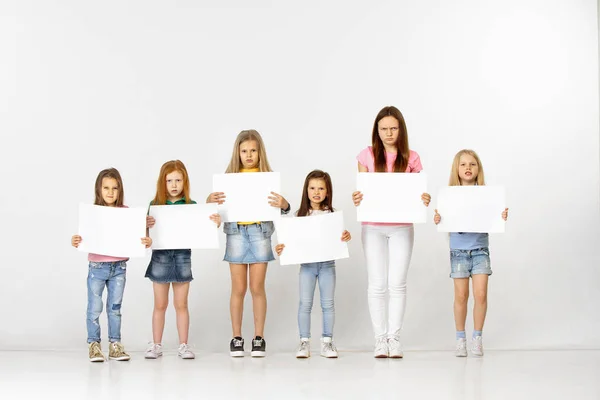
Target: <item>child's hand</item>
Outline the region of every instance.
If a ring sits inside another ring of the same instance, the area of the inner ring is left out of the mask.
[[[439,214],[437,209],[435,209],[434,222],[436,225],[440,223],[441,219],[441,215]]]
[[[355,206],[359,206],[363,198],[363,194],[359,191],[356,191],[352,193],[352,199]]]
[[[77,235],[73,235],[71,241],[72,246],[76,248],[78,248],[78,247],[82,240],[81,236]]]
[[[271,192],[271,196],[268,197],[269,201],[269,204],[274,207],[284,210],[288,208],[289,204],[286,199],[282,196],[274,192]]]
[[[155,224],[155,218],[151,216],[147,215],[146,220],[147,229],[148,228],[152,228]]]
[[[143,237],[145,238],[141,238],[141,243],[145,245],[145,248],[150,248],[152,244],[152,239],[149,237]]]
[[[285,245],[283,244],[278,244],[277,246],[276,244],[275,250],[278,256],[280,256],[282,252],[285,247]]]
[[[426,193],[423,193],[421,197],[421,199],[427,208],[431,200],[431,198],[430,194]]]
[[[206,203],[214,203],[223,204],[225,201],[226,195],[222,192],[212,192],[207,198]]]
[[[209,216],[210,220],[214,222],[217,226],[219,228],[221,224],[221,218],[220,214],[213,214]]]
[[[504,221],[507,221],[508,215],[508,208],[504,208],[506,209],[502,212],[502,217]]]
[[[351,240],[351,235],[349,231],[345,230],[344,229],[341,239],[342,241],[347,242]]]

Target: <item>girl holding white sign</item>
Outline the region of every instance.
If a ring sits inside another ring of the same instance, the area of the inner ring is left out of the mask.
[[[179,341],[178,356],[184,359],[194,359],[195,355],[190,349],[188,344],[189,324],[188,296],[190,283],[193,279],[191,268],[191,249],[174,249],[172,250],[153,250],[152,257],[145,274],[153,283],[154,301],[152,324],[153,342],[151,342],[145,354],[145,359],[155,359],[162,356],[162,339],[164,328],[166,310],[168,305],[169,287],[173,286],[173,301],[176,313],[176,319]],[[190,186],[187,170],[184,164],[177,159],[163,164],[160,170],[155,197],[150,205],[164,205],[197,204],[190,197]],[[209,218],[220,227],[221,219],[219,214],[214,214]],[[148,216],[148,228],[152,228],[155,223],[154,217]]]
[[[87,283],[88,300],[86,321],[87,327],[87,337],[89,358],[91,362],[103,362],[105,357],[101,349],[101,343],[99,317],[103,309],[102,296],[105,287],[107,287],[107,308],[109,339],[109,358],[125,362],[131,358],[125,351],[121,341],[121,309],[126,279],[126,264],[127,258],[89,253],[88,257],[89,265]],[[122,180],[119,171],[114,168],[110,168],[101,171],[96,178],[95,187],[95,205],[111,207],[124,207],[124,192]],[[78,248],[84,238],[74,234],[71,241],[72,246]],[[152,238],[145,237],[140,239],[147,248],[151,246]]]
[[[230,342],[230,356],[235,357],[244,357],[244,340],[242,336],[242,322],[244,299],[249,281],[253,303],[254,321],[254,335],[251,353],[251,357],[264,357],[266,353],[266,342],[264,338],[264,328],[266,316],[267,304],[265,288],[265,281],[268,262],[274,260],[271,244],[271,237],[274,231],[274,225],[272,221],[250,221],[246,222],[226,222],[223,229],[226,234],[226,249],[224,260],[229,262],[232,285],[230,301],[230,312],[232,325],[233,337]],[[225,173],[272,172],[267,158],[266,151],[261,135],[255,130],[244,130],[238,135],[234,144],[231,160]],[[281,213],[286,214],[290,211],[291,207],[285,198],[277,193],[271,192],[268,201],[271,206],[281,209]],[[215,202],[222,205],[225,201],[225,192],[214,192],[207,197],[207,203]]]
[[[465,326],[469,293],[469,278],[472,278],[474,298],[474,307],[473,311],[474,325],[471,350],[473,354],[479,356],[483,356],[482,332],[487,310],[488,277],[492,274],[490,259],[488,233],[450,232],[451,276],[454,282],[454,314],[456,330],[456,349],[455,354],[458,358],[467,356],[467,348]],[[462,186],[485,185],[483,166],[477,154],[471,150],[464,149],[458,152],[454,158],[448,186]],[[434,222],[437,226],[441,221],[441,215],[435,210]],[[508,207],[500,214],[506,222],[508,215]]]
[[[297,358],[310,358],[310,333],[311,313],[317,279],[319,284],[320,301],[322,310],[322,326],[321,349],[320,355],[327,358],[338,358],[338,353],[333,340],[333,329],[335,317],[334,298],[336,280],[335,261],[329,261],[301,264],[299,275],[299,295],[298,324],[300,336],[300,344],[296,353]],[[320,170],[314,170],[307,175],[304,184],[301,205],[295,216],[302,217],[333,212],[332,201],[333,195],[331,178],[329,174]],[[346,242],[351,240],[351,234],[345,229],[342,233],[341,240]],[[286,245],[281,243],[275,247],[276,252],[280,257]]]
[[[414,241],[414,229],[412,223],[386,223],[362,222],[362,243],[367,265],[368,279],[368,303],[376,342],[374,354],[375,358],[403,358],[400,340],[400,336],[406,305],[406,282]],[[407,130],[403,114],[395,107],[389,106],[383,108],[376,116],[372,131],[372,145],[361,151],[357,156],[359,172],[418,173],[422,170],[420,158],[416,152],[409,149]],[[351,196],[356,207],[360,204],[364,195],[359,191],[355,191]],[[423,193],[421,198],[427,207],[431,199],[429,194]],[[386,293],[390,297],[386,303]]]

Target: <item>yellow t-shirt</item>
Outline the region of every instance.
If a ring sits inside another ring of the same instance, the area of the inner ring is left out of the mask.
[[[261,170],[258,168],[253,168],[247,169],[241,168],[240,171],[241,173],[250,172],[258,172]],[[260,224],[260,221],[253,221],[251,222],[238,222],[238,225],[247,225],[256,224]]]

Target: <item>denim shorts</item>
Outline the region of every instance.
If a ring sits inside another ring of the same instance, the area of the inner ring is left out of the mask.
[[[180,283],[189,282],[193,280],[191,268],[191,249],[178,249],[176,250],[153,250],[151,260],[147,268],[145,276],[153,282],[160,283],[167,283],[176,282]]]
[[[271,237],[274,231],[274,224],[270,221],[257,224],[245,225],[239,225],[236,223],[225,223],[224,230],[226,234],[226,251],[224,256],[224,260],[230,263],[243,264],[266,263],[275,259],[271,246]]]
[[[489,248],[486,247],[472,250],[450,250],[451,266],[450,278],[468,278],[476,274],[481,274],[492,275]]]

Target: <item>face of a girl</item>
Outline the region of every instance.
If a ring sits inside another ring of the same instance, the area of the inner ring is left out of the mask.
[[[477,162],[475,158],[468,154],[461,154],[459,161],[459,168],[458,166],[459,177],[462,185],[474,185],[476,181],[478,174],[479,167]]]
[[[169,200],[173,202],[180,199],[183,189],[183,174],[179,171],[174,171],[166,175],[166,186]]]
[[[240,160],[242,164],[243,168],[247,169],[254,168],[258,167],[259,161],[258,144],[256,140],[248,140],[241,143],[239,147],[239,152]]]
[[[324,201],[327,196],[327,192],[326,183],[324,179],[310,179],[308,185],[307,189],[308,197],[310,201],[312,209],[320,209],[320,204]]]
[[[391,116],[387,116],[382,118],[378,123],[379,136],[384,145],[387,151],[389,149],[395,151],[396,147],[396,143],[398,139],[399,133],[399,121],[395,118]]]
[[[119,193],[119,188],[117,180],[113,178],[105,177],[102,180],[102,185],[101,192],[103,200],[107,206],[114,206],[118,199]]]

